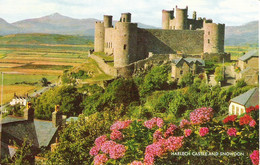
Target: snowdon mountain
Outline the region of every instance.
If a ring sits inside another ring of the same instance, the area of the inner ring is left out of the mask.
[[[1,21],[0,24],[0,35],[12,34],[17,33],[44,33],[57,34],[78,35],[90,36],[94,36],[94,34],[95,22],[100,20],[98,20],[93,18],[83,19],[77,19],[65,16],[62,15],[58,13],[55,13],[50,15],[38,18],[28,19],[20,21],[15,22],[11,24],[10,24],[3,20],[3,27]],[[157,28],[152,26],[151,26],[139,23],[138,22],[138,26],[142,28]],[[12,27],[14,27],[10,29],[8,26]],[[113,25],[115,22],[114,20]],[[15,28],[15,30],[12,29]]]
[[[77,19],[62,15],[58,13],[53,14],[38,18],[28,19],[23,20],[12,23],[9,23],[4,20],[0,18],[0,35],[16,34],[21,33],[41,33],[54,34],[73,35],[90,36],[94,36],[94,32],[95,22],[99,20],[93,18],[81,19]],[[226,26],[225,39],[225,45],[236,45],[253,44],[258,43],[258,21],[254,21],[240,26]],[[158,28],[153,26],[147,25],[140,23],[138,23],[138,27],[143,28],[147,28],[151,29]],[[114,25],[116,21],[113,21]]]

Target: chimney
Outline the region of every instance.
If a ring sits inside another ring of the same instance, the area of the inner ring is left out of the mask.
[[[60,106],[59,105],[55,105],[55,110],[52,114],[52,122],[55,127],[58,127],[62,125],[62,115],[60,111]]]
[[[34,120],[34,109],[32,108],[32,104],[29,102],[28,101],[26,109],[24,111],[24,116],[25,120],[32,121]]]

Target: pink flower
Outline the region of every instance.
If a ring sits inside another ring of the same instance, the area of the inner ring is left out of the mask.
[[[159,141],[147,146],[145,151],[145,155],[146,154],[154,156],[160,156],[165,152],[164,141],[165,140],[161,140]]]
[[[151,129],[157,125],[157,120],[155,116],[154,118],[153,118],[149,120],[144,122],[144,126],[150,129]]]
[[[127,128],[131,123],[133,121],[128,120],[126,121],[116,121],[110,128],[110,130],[114,131],[112,130],[118,130]]]
[[[190,123],[188,120],[184,119],[180,122],[180,128],[182,128],[191,124]]]
[[[107,139],[106,135],[104,135],[99,137],[95,140],[95,144],[97,147],[101,147],[102,145]]]
[[[154,156],[150,154],[145,154],[144,163],[146,165],[153,165],[154,163]]]
[[[190,114],[190,120],[192,124],[196,125],[205,123],[209,121],[210,121],[210,120],[213,116],[213,109],[209,107],[210,108],[205,107],[201,107],[203,108],[196,109],[192,112]]]
[[[113,130],[110,136],[111,139],[114,140],[119,139],[117,140],[122,140],[123,139],[123,135],[120,131],[116,130]]]
[[[180,148],[181,148],[183,144],[183,140],[184,136],[176,137],[171,136],[166,140],[165,144],[166,148],[167,149],[171,151],[176,151]]]
[[[199,131],[200,136],[202,137],[208,134],[209,133],[209,129],[206,127],[201,127]]]
[[[134,161],[129,165],[142,165],[144,164],[140,161]]]
[[[256,122],[257,121],[254,120],[250,121],[249,126],[251,127],[255,127],[256,123]]]
[[[173,124],[170,124],[170,125],[164,134],[165,139],[166,138],[171,135],[173,135],[175,129],[176,131],[177,127],[177,126]]]
[[[115,144],[117,145],[112,146],[110,150],[109,149],[109,154],[110,158],[115,159],[117,159],[123,157],[125,155],[126,149],[124,145],[120,144]]]
[[[230,128],[227,130],[227,134],[230,136],[236,136],[236,131],[237,133],[236,128]]]
[[[159,118],[155,119],[158,121],[156,123],[159,128],[163,127],[164,122],[163,119]]]
[[[98,154],[100,155],[96,155],[94,158],[94,165],[104,165],[108,160],[107,156],[104,154]]]
[[[153,135],[154,140],[157,141],[160,139],[163,139],[162,132],[160,130],[156,130]]]
[[[185,137],[187,137],[191,135],[192,131],[191,129],[185,129],[184,132]]]
[[[253,164],[254,165],[259,165],[259,151],[258,150],[254,150],[252,154],[250,156],[251,160]]]
[[[92,147],[89,153],[91,156],[96,156],[98,153],[100,149],[101,148],[97,146],[93,146],[95,147]]]
[[[116,142],[112,141],[107,141],[103,143],[101,147],[101,151],[104,153],[108,154],[111,148],[117,144]]]

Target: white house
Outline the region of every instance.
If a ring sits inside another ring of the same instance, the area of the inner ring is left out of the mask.
[[[246,112],[246,108],[251,107],[249,106],[254,106],[259,105],[259,90],[258,88],[254,88],[250,90],[230,100],[229,111],[229,115],[233,114],[236,115],[240,115]]]
[[[28,94],[25,96],[17,96],[14,92],[14,97],[10,103],[11,106],[13,106],[17,104],[19,104],[25,106],[26,106],[28,101],[29,101],[30,97],[29,98]]]

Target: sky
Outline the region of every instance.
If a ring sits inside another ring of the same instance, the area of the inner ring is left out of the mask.
[[[205,17],[208,19],[213,19],[213,22],[220,23],[224,23],[228,26],[236,26],[244,24],[251,21],[258,20],[260,16],[258,11],[260,10],[259,0],[0,0],[0,17],[6,20],[7,22],[12,23],[20,20],[32,18],[36,18],[52,14],[57,12],[63,15],[78,19],[91,18],[102,19],[104,15],[114,15],[113,20],[119,20],[121,13],[129,12],[132,13],[132,22],[139,22],[150,25],[161,27],[161,15],[162,9],[172,10],[177,4],[179,8],[185,8],[187,4],[189,9],[188,15],[191,19],[193,11],[197,11],[197,17]]]

